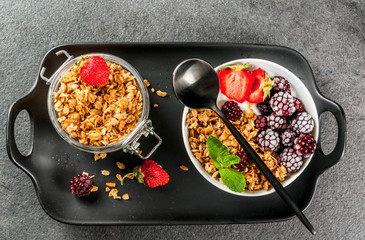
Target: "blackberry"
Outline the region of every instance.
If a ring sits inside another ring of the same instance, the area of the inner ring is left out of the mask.
[[[279,93],[275,93],[271,98],[269,102],[271,107],[276,114],[280,116],[289,116],[293,114],[296,110],[295,106],[294,105],[294,100],[292,96],[289,93],[285,92],[277,92]]]
[[[314,127],[314,121],[310,114],[309,114],[306,112],[299,112],[296,117],[291,123],[290,127],[291,127],[293,131],[295,131],[298,135],[304,133],[311,133]]]
[[[242,111],[239,107],[237,103],[234,101],[226,101],[222,107],[222,111],[225,116],[230,120],[232,121],[236,121],[240,119],[242,115]]]
[[[302,102],[299,98],[293,97],[294,99],[294,105],[296,109],[296,113],[303,112],[306,110],[304,108]]]
[[[269,103],[269,99],[268,98],[263,102],[261,102],[257,104],[257,107],[261,114],[265,116],[266,116],[270,115],[273,111]]]
[[[276,113],[272,113],[271,115],[267,117],[267,123],[268,127],[274,130],[283,131],[288,127],[286,126],[288,126],[286,121],[286,117],[280,116],[279,117]]]
[[[76,196],[81,197],[89,195],[93,186],[93,184],[89,176],[85,174],[77,174],[70,182],[70,191]]]
[[[277,151],[280,147],[280,141],[278,133],[272,130],[272,129],[268,129],[264,131],[262,131],[258,134],[257,139],[260,145],[264,151]]]
[[[287,93],[291,94],[291,88],[289,83],[284,77],[280,76],[276,76],[271,79],[275,82],[274,83],[273,86],[271,90],[273,93],[282,92],[289,92]]]
[[[289,129],[287,129],[280,134],[281,141],[284,147],[285,146],[290,147],[294,145],[294,140],[296,139],[297,135],[295,132]]]
[[[316,141],[312,135],[308,134],[302,134],[297,138],[295,139],[294,144],[294,149],[295,149],[297,154],[306,158],[310,157],[310,155],[314,153],[316,145]]]
[[[246,152],[242,151],[243,152],[237,152],[236,154],[239,158],[240,156],[240,161],[236,166],[242,170],[244,170],[245,166],[246,166],[252,161]]]
[[[298,171],[303,164],[303,161],[302,156],[298,155],[294,149],[292,148],[287,148],[283,150],[279,157],[278,163],[286,167],[287,171],[291,173],[296,172]]]
[[[259,115],[255,121],[254,124],[255,124],[255,128],[261,131],[266,129],[267,127],[267,120],[265,116],[261,115]]]

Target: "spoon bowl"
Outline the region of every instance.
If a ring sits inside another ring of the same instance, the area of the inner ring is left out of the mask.
[[[179,64],[175,69],[173,73],[173,87],[175,94],[181,103],[188,107],[196,109],[205,108],[211,108],[216,105],[216,100],[219,93],[219,79],[216,73],[211,65],[204,61],[199,59],[189,59]]]

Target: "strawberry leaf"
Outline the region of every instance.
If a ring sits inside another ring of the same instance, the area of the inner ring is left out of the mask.
[[[248,62],[244,64],[243,67],[245,69],[253,67],[248,63],[250,62]]]
[[[226,66],[221,68],[220,70],[230,69],[234,70],[238,70],[250,68],[253,67],[248,63],[250,62],[248,62],[244,64],[232,65]]]
[[[243,192],[243,191],[245,188],[246,184],[245,177],[242,173],[237,171],[237,170],[230,168],[219,169],[219,173],[224,184],[231,190],[235,192]]]
[[[144,183],[144,175],[141,171],[141,166],[138,166],[133,169],[133,174],[136,178],[139,183]]]
[[[274,83],[274,81],[270,79],[269,73],[265,72],[265,77],[263,89],[264,93],[263,100],[267,99],[266,98],[266,97],[270,97],[270,93],[273,85]]]

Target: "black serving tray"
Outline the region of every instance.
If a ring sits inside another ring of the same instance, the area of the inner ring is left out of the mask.
[[[161,98],[150,92],[151,107],[150,116],[156,131],[163,139],[163,143],[151,157],[164,167],[172,179],[166,186],[150,189],[134,180],[126,179],[123,187],[115,177],[115,173],[126,174],[142,161],[138,158],[120,151],[109,154],[104,160],[94,161],[93,154],[82,152],[74,148],[63,140],[56,132],[49,119],[46,102],[48,87],[42,79],[38,77],[32,90],[24,97],[18,100],[10,107],[7,124],[7,148],[10,159],[30,176],[34,184],[38,198],[44,210],[53,218],[64,223],[88,225],[131,224],[202,224],[251,223],[277,221],[292,218],[294,214],[276,193],[258,197],[245,197],[233,195],[216,188],[202,177],[191,163],[183,144],[181,126],[181,119],[183,107],[174,96],[172,88],[172,73],[177,64],[188,58],[201,58],[216,66],[231,60],[243,58],[257,58],[269,60],[285,67],[301,79],[313,96],[319,115],[328,110],[336,117],[338,128],[338,137],[336,145],[332,153],[324,155],[319,144],[311,162],[302,174],[286,188],[293,199],[302,210],[310,204],[319,175],[340,160],[345,151],[346,129],[345,115],[341,107],[320,94],[310,67],[305,58],[297,51],[284,47],[274,46],[235,44],[175,43],[167,44],[76,44],[59,46],[50,50],[43,59],[40,68],[46,67],[45,75],[49,77],[59,68],[66,59],[65,55],[55,56],[56,51],[65,50],[75,57],[84,54],[96,52],[113,54],[124,59],[135,67],[144,79],[148,79],[153,87],[168,92],[167,98]],[[31,153],[24,157],[16,147],[14,135],[14,125],[16,117],[21,110],[26,110],[30,115],[33,141]],[[84,171],[96,175],[94,182],[100,190],[84,198],[77,198],[69,192],[69,182],[73,176]],[[105,191],[105,182],[117,182],[120,194],[127,193],[131,196],[129,201],[110,199]],[[119,170],[116,166],[116,161],[123,162],[126,166],[126,170]],[[102,169],[109,170],[112,174],[106,177],[99,174]],[[190,170],[186,172],[179,168],[180,163],[187,166]],[[152,107],[156,102],[159,108]]]

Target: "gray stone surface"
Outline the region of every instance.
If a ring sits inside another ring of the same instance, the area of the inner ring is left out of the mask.
[[[364,176],[365,164],[363,159],[365,155],[365,110],[363,106],[365,99],[365,73],[364,66],[365,34],[365,5],[363,0],[319,1],[281,0],[245,1],[204,0],[164,1],[141,0],[129,1],[94,1],[82,0],[44,1],[0,0],[0,106],[3,113],[0,117],[1,128],[0,163],[0,239],[184,239],[308,239],[313,238],[297,219],[276,223],[236,225],[170,226],[108,226],[84,227],[61,224],[50,218],[41,208],[30,180],[23,172],[12,164],[7,156],[5,144],[5,122],[9,105],[28,92],[35,80],[42,57],[51,47],[59,44],[81,42],[226,42],[271,44],[287,46],[296,49],[306,57],[312,67],[320,90],[324,95],[340,104],[346,112],[348,124],[348,136],[347,151],[342,161],[324,173],[320,178],[313,201],[305,212],[318,231],[317,239],[365,239],[365,199]],[[336,133],[335,121],[331,114],[325,114],[322,120],[324,126],[323,139],[325,151],[330,152],[334,145]],[[28,143],[24,130],[17,130],[17,137],[22,148],[26,148]],[[21,115],[17,129],[30,129],[25,116]]]

